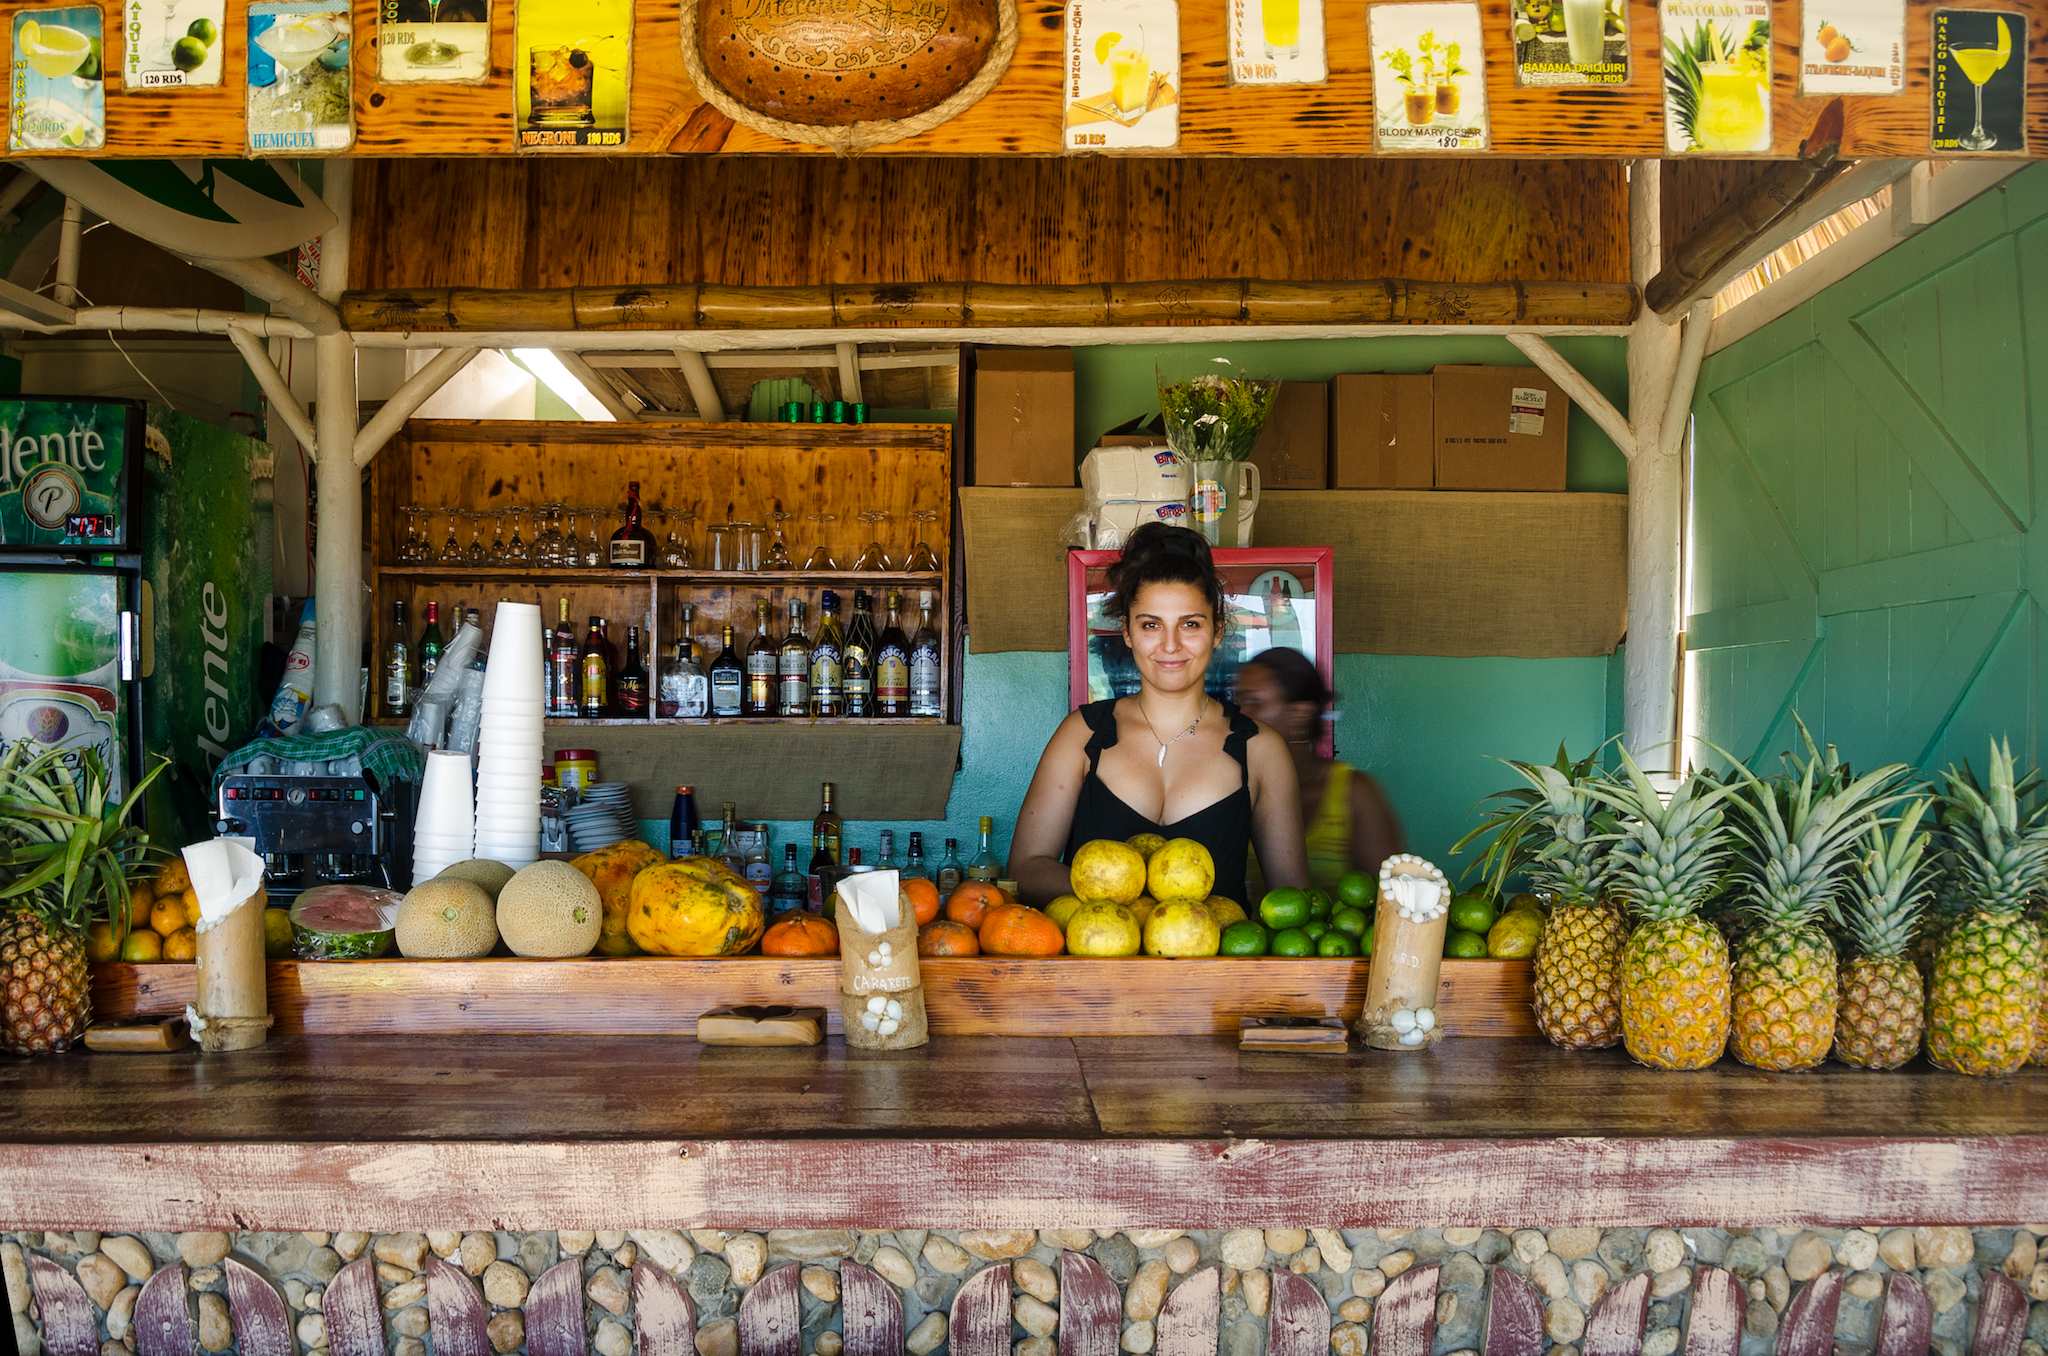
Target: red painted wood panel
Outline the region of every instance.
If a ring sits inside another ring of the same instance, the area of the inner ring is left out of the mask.
[[[435,1257],[429,1257],[426,1262],[427,1298],[434,1356],[492,1356],[487,1334],[487,1316],[481,1295],[472,1279],[461,1270]]]
[[[904,1324],[901,1299],[895,1288],[870,1268],[849,1260],[840,1265],[842,1333],[846,1356],[904,1356]]]
[[[1289,1271],[1277,1271],[1272,1275],[1267,1350],[1267,1356],[1326,1356],[1332,1323],[1330,1305],[1312,1282]]]
[[[1436,1319],[1435,1312],[1439,1267],[1433,1265],[1410,1269],[1394,1279],[1382,1294],[1373,1315],[1371,1349],[1375,1356],[1431,1356]]]
[[[1647,1322],[1647,1307],[1651,1276],[1646,1272],[1637,1274],[1610,1289],[1600,1300],[1591,1314],[1581,1344],[1582,1356],[1640,1356]]]
[[[231,1322],[239,1356],[295,1356],[293,1327],[281,1297],[273,1286],[255,1271],[230,1257],[224,1260]],[[444,1352],[436,1356],[472,1356],[468,1353]]]
[[[197,1356],[196,1331],[187,1284],[187,1272],[182,1264],[173,1263],[160,1268],[145,1282],[136,1302],[133,1318],[134,1335],[139,1356]],[[335,1347],[332,1356],[349,1356]]]
[[[99,1356],[98,1322],[94,1307],[78,1281],[71,1273],[49,1259],[30,1253],[28,1257],[31,1284],[44,1348],[52,1356]]]
[[[1931,1304],[1921,1283],[1909,1273],[1895,1272],[1888,1276],[1872,1356],[1924,1356],[1931,1348]]]
[[[1681,1349],[1684,1356],[1738,1356],[1746,1319],[1747,1293],[1741,1282],[1725,1268],[1701,1265],[1695,1271]],[[1926,1356],[1923,1349],[1914,1356]]]
[[[383,1314],[377,1284],[374,1258],[367,1254],[344,1266],[329,1282],[322,1294],[322,1308],[330,1356],[385,1356],[385,1336]]]
[[[1832,1356],[1834,1349],[1834,1334],[1841,1296],[1842,1278],[1840,1272],[1830,1271],[1809,1282],[1796,1294],[1787,1308],[1779,1328],[1776,1349],[1780,1356]]]
[[[636,1333],[636,1356],[697,1356],[695,1315],[692,1303],[680,1285],[666,1271],[638,1261],[631,1270]]]
[[[1061,1303],[1058,1330],[1058,1356],[1115,1356],[1119,1346],[1122,1305],[1120,1292],[1100,1263],[1085,1254],[1068,1251],[1062,1253],[1059,1274]]]
[[[573,1257],[555,1264],[534,1281],[524,1306],[526,1340],[528,1356],[585,1356],[587,1349],[581,1259]]]
[[[801,1331],[798,1293],[800,1266],[788,1264],[770,1271],[748,1291],[741,1303],[738,1316],[738,1339],[741,1356],[800,1356]]]
[[[1159,1356],[1216,1356],[1220,1300],[1220,1271],[1215,1267],[1207,1267],[1188,1275],[1167,1296],[1157,1322],[1155,1349]]]
[[[956,1293],[951,1306],[948,1333],[948,1356],[1011,1356],[1012,1274],[1010,1266],[998,1264],[984,1268],[964,1283]]]
[[[1540,1356],[1547,1346],[1543,1309],[1539,1294],[1528,1278],[1497,1265],[1491,1271],[1488,1288],[1488,1303],[1482,1333],[1482,1356]]]
[[[2028,1300],[2024,1291],[2000,1271],[1986,1270],[1983,1274],[1983,1287],[1972,1342],[1972,1356],[2018,1356],[2025,1334],[2028,1316]]]

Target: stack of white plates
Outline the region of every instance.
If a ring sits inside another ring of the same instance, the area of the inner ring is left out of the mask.
[[[430,879],[448,866],[472,855],[474,835],[470,755],[446,750],[430,750],[420,789],[413,834],[412,881],[416,883]]]
[[[599,783],[592,785],[581,793],[577,805],[565,812],[565,819],[573,848],[580,853],[591,852],[637,835],[638,824],[629,786],[623,783]]]
[[[478,765],[474,822],[474,855],[518,868],[534,863],[539,853],[540,770],[543,759],[544,688],[540,656],[541,623],[538,605],[502,602],[497,605],[485,677],[478,743]]]

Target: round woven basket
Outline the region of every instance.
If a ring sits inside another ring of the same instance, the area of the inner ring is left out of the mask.
[[[738,101],[706,68],[698,42],[698,0],[681,0],[681,41],[685,68],[704,99],[736,123],[788,141],[825,146],[846,154],[912,137],[939,126],[980,101],[1003,77],[1014,55],[1020,32],[1016,0],[996,0],[999,26],[985,63],[967,83],[937,104],[909,116],[830,125],[801,123],[773,116]]]

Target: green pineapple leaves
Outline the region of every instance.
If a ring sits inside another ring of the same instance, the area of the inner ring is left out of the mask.
[[[1614,810],[1619,824],[1611,836],[1613,860],[1612,893],[1642,919],[1653,921],[1679,919],[1695,914],[1719,889],[1721,872],[1731,856],[1732,836],[1722,806],[1738,786],[1697,773],[1678,783],[1667,798],[1624,748],[1620,749],[1620,774],[1587,784],[1588,793]]]
[[[80,931],[95,918],[108,918],[118,936],[130,929],[128,875],[151,855],[146,833],[129,819],[150,784],[169,764],[159,758],[136,786],[116,802],[111,774],[97,750],[50,750],[29,759],[27,743],[17,742],[0,759],[0,904],[28,910],[53,928]],[[80,767],[75,773],[66,759],[77,755]]]
[[[2021,913],[2048,883],[2048,801],[2022,810],[2041,788],[2037,770],[2018,776],[2009,742],[1995,738],[1990,745],[1988,784],[1980,784],[1967,762],[1960,769],[1952,765],[1944,771],[1939,817],[1942,834],[1940,858],[1951,913],[1979,908],[1996,913]]]
[[[1905,956],[1917,941],[1920,920],[1934,891],[1934,865],[1927,855],[1933,835],[1920,826],[1935,804],[1931,796],[1912,798],[1891,823],[1875,822],[1868,827],[1846,898],[1836,906],[1833,920],[1856,954],[1883,958]]]

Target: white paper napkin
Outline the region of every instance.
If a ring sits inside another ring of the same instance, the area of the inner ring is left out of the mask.
[[[253,838],[225,836],[184,847],[182,853],[193,888],[200,902],[200,917],[195,930],[204,933],[223,921],[262,888],[263,860],[253,849]]]
[[[869,872],[847,876],[836,884],[836,895],[845,904],[857,925],[864,931],[872,933],[884,932],[899,926],[901,922],[899,873],[893,870]]]

